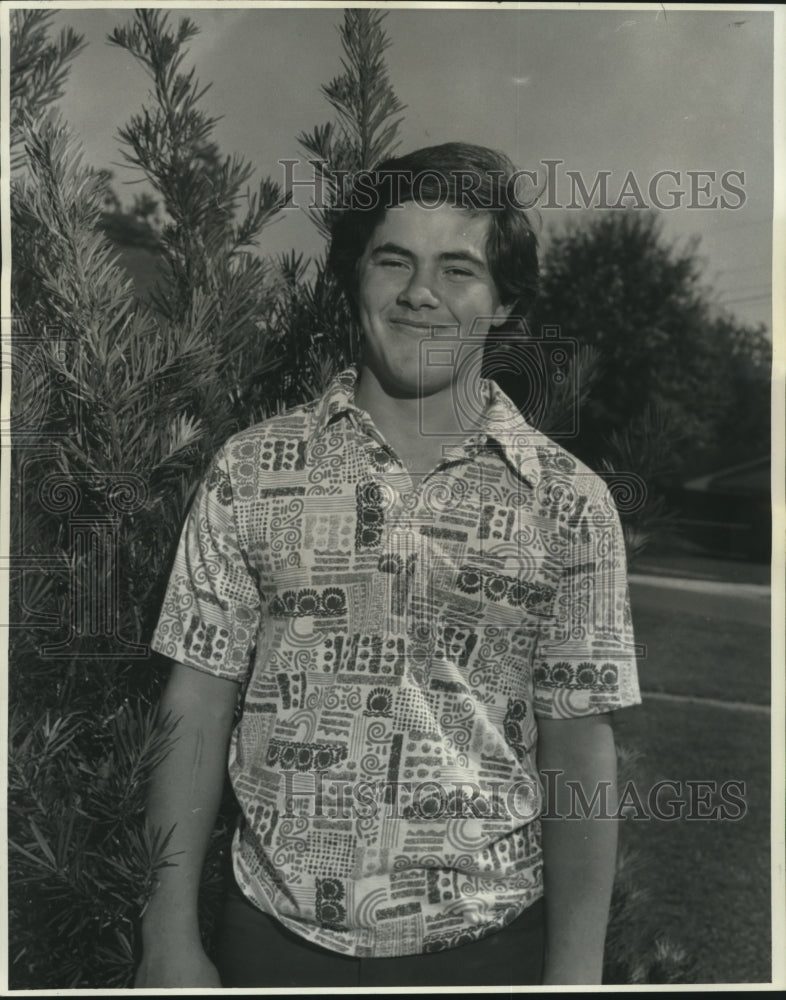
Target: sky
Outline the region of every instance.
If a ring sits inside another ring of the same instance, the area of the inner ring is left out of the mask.
[[[478,143],[506,152],[520,169],[535,171],[545,181],[547,160],[558,161],[539,213],[542,239],[601,208],[565,208],[572,198],[570,171],[577,172],[589,191],[599,172],[607,171],[608,204],[614,204],[624,190],[632,192],[623,204],[646,203],[662,217],[665,237],[684,247],[696,235],[712,300],[745,322],[770,324],[773,121],[772,115],[773,17],[771,12],[733,9],[676,10],[658,5],[600,10],[504,4],[431,9],[390,4],[385,26],[392,44],[386,55],[392,86],[406,107],[399,152],[452,140]],[[340,72],[342,8],[260,7],[225,3],[170,11],[171,19],[187,14],[202,30],[189,46],[189,61],[201,82],[213,84],[205,98],[206,109],[222,117],[214,133],[223,153],[239,153],[257,167],[257,178],[285,179],[279,159],[304,158],[296,135],[332,118],[320,86]],[[84,144],[88,163],[113,169],[121,198],[129,203],[136,189],[125,184],[138,175],[123,167],[117,131],[147,99],[148,79],[130,56],[105,41],[113,26],[129,21],[133,5],[85,10],[63,4],[56,23],[82,33],[89,45],[75,60],[60,107]],[[321,252],[321,240],[304,212],[292,208],[264,233],[262,251],[276,253],[294,248],[309,255]],[[660,171],[674,171],[650,188]],[[680,197],[681,208],[665,208]]]

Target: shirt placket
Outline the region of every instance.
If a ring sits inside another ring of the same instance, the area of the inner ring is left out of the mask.
[[[368,475],[389,490],[389,502],[382,539],[383,559],[380,567],[389,575],[389,610],[392,622],[402,631],[432,631],[437,610],[432,593],[432,575],[433,541],[427,537],[428,530],[439,523],[441,511],[426,499],[437,478],[448,466],[470,460],[477,449],[485,444],[487,436],[479,434],[448,450],[441,461],[416,484],[399,458],[370,420],[357,412],[355,427],[365,439],[362,445],[366,452]],[[389,460],[391,465],[380,471],[380,458],[383,453]]]

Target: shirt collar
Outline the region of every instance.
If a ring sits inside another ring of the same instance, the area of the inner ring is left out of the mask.
[[[358,375],[357,367],[351,366],[334,377],[324,394],[317,401],[313,417],[312,436],[316,436],[324,432],[328,425],[341,415],[350,412],[358,416],[362,411],[354,404],[354,390]]]
[[[506,460],[520,476],[535,486],[540,479],[540,456],[536,445],[545,443],[544,437],[523,418],[515,405],[492,379],[479,379],[477,397],[484,410],[478,428],[462,443],[477,448],[492,443],[498,444]],[[312,441],[323,433],[329,425],[345,414],[357,425],[365,427],[370,424],[370,417],[354,403],[354,391],[358,376],[358,369],[353,365],[335,376],[325,393],[316,403],[310,437]],[[371,429],[378,433],[372,424]]]
[[[545,443],[543,436],[525,420],[516,406],[497,384],[492,379],[480,379],[478,394],[483,410],[477,434],[481,439],[498,445],[507,461],[520,476],[534,486],[539,482],[541,475],[540,469],[541,461],[537,445]]]

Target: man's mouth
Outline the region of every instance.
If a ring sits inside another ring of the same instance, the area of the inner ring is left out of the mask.
[[[429,322],[401,317],[390,317],[389,322],[395,326],[402,326],[407,328],[425,333],[429,333],[433,331],[446,331],[452,329],[456,329],[457,324],[452,324],[433,322]]]

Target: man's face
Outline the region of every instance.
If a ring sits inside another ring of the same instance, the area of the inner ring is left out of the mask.
[[[376,227],[358,263],[358,310],[365,337],[363,361],[386,390],[405,396],[429,395],[449,386],[456,378],[456,368],[444,362],[452,349],[458,355],[458,340],[470,336],[478,349],[491,324],[503,320],[511,310],[502,306],[490,271],[485,248],[490,219],[486,214],[474,215],[446,204],[432,209],[410,202],[388,210],[382,222]],[[430,344],[420,345],[426,337]]]

